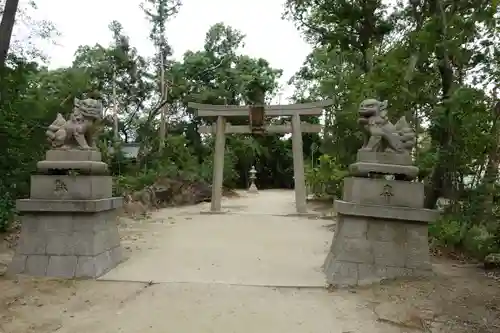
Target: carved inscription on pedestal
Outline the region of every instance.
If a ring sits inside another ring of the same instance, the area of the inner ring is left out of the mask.
[[[382,192],[380,195],[384,197],[386,201],[387,204],[389,204],[391,200],[391,196],[392,198],[394,195],[393,191],[393,187],[391,185],[387,184],[385,185],[384,186]]]
[[[62,180],[58,179],[56,179],[55,183],[54,192],[57,196],[61,196],[68,192],[68,190],[67,186]]]

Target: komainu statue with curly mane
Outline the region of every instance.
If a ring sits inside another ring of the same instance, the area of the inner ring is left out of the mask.
[[[86,150],[95,149],[94,134],[97,122],[102,119],[103,107],[100,101],[92,99],[82,99],[74,98],[74,107],[72,112],[67,120],[59,113],[54,121],[48,128],[46,134],[54,149],[79,149]]]
[[[363,147],[358,150],[356,162],[349,166],[349,177],[344,178],[342,199],[334,200],[334,210],[336,214],[336,231],[323,267],[329,287],[345,287],[369,285],[391,279],[402,278],[422,278],[434,276],[429,251],[428,224],[439,218],[439,211],[424,209],[424,182],[414,181],[419,175],[419,168],[414,165],[411,151],[415,144],[415,134],[403,117],[394,125],[389,121],[387,113],[387,101],[380,101],[376,99],[366,99],[360,104],[358,112],[359,121],[368,135]]]
[[[383,152],[406,153],[410,153],[415,144],[415,134],[408,124],[404,116],[400,118],[398,122],[394,125],[389,121],[387,111],[388,101],[381,102],[375,99],[366,99],[360,105],[358,113],[360,117],[357,122],[363,126],[369,136],[367,141],[360,151]]]

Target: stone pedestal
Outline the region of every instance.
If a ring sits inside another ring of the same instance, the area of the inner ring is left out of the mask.
[[[47,152],[45,161],[38,162],[39,174],[32,176],[30,199],[17,200],[17,208],[21,215],[22,228],[19,243],[14,257],[8,269],[8,274],[21,274],[65,278],[97,278],[121,262],[122,256],[116,218],[116,209],[122,206],[122,198],[112,197],[112,177],[105,174],[108,166],[101,161],[101,154],[96,151],[74,150],[52,150]]]
[[[258,189],[255,184],[256,183],[252,182],[248,190],[249,193],[258,193]]]
[[[369,284],[390,278],[425,276],[432,273],[428,241],[428,224],[438,217],[438,211],[423,209],[424,193],[424,185],[416,182],[385,179],[384,174],[389,174],[408,179],[414,178],[419,169],[411,165],[411,156],[399,156],[393,153],[359,152],[358,162],[351,166],[351,174],[362,177],[351,177],[344,180],[343,200],[336,200],[334,205],[337,216],[337,227],[331,247],[324,264],[324,269],[328,283],[337,286],[352,286]],[[362,178],[368,176],[373,178]]]

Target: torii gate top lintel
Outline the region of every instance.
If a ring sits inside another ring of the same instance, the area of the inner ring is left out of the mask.
[[[248,116],[250,108],[264,108],[265,116],[270,116],[274,117],[279,116],[292,116],[296,114],[303,115],[321,115],[324,108],[332,105],[334,100],[330,99],[324,100],[308,103],[304,103],[284,105],[243,105],[245,106],[237,105],[217,105],[196,103],[192,102],[188,103],[188,107],[196,109],[195,115],[198,117],[237,116]]]

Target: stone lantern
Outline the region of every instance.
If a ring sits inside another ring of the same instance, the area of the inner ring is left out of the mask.
[[[248,192],[253,193],[257,193],[258,191],[258,189],[255,184],[256,176],[257,171],[256,170],[254,166],[253,165],[250,171],[249,170],[250,175],[249,178],[251,182],[250,186],[248,190]]]

